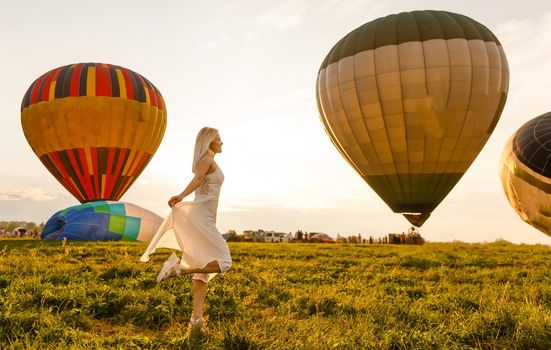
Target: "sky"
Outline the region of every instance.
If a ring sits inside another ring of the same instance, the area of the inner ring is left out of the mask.
[[[338,40],[360,25],[389,14],[415,10],[445,10],[464,14],[486,25],[501,41],[509,62],[510,84],[507,102],[495,131],[468,171],[421,228],[421,234],[429,241],[491,242],[500,239],[516,243],[551,244],[551,238],[523,222],[506,201],[498,175],[499,158],[507,140],[524,122],[551,110],[551,61],[551,4],[546,1],[371,1],[367,0],[157,1],[54,1],[4,0],[0,17],[0,78],[0,220],[46,221],[56,211],[78,203],[52,176],[33,153],[24,136],[20,120],[20,104],[26,90],[37,77],[51,69],[71,63],[96,62],[116,64],[138,72],[151,81],[163,94],[168,110],[167,128],[162,142],[151,162],[121,200],[136,204],[164,216],[168,214],[167,199],[183,190],[192,177],[191,166],[195,137],[200,127],[210,126],[218,129],[224,142],[223,151],[216,159],[226,177],[221,194],[217,226],[220,231],[258,229],[292,232],[298,230],[346,235],[378,236],[407,230],[410,225],[401,215],[393,213],[368,185],[355,173],[330,142],[319,119],[315,95],[317,73],[323,59]]]

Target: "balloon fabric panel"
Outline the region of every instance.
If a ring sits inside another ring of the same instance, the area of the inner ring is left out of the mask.
[[[129,160],[130,149],[102,148],[90,147],[87,152],[83,149],[59,151],[45,155],[39,158],[49,171],[59,180],[62,185],[82,202],[97,198],[115,200],[123,194],[139,175],[139,171],[151,160],[151,155],[135,153],[129,164],[128,170],[123,173],[123,167]],[[87,155],[92,159],[87,159]]]
[[[134,241],[138,240],[138,235],[140,231],[140,222],[141,220],[139,218],[133,217],[128,216],[126,219],[122,240],[129,241]]]
[[[551,148],[548,144],[551,140],[551,111],[533,119],[522,126],[515,134],[514,140],[512,142],[514,152],[520,161],[533,171],[548,178],[551,178],[551,163],[549,159],[551,155]]]
[[[440,39],[447,40],[457,38],[469,40],[481,40],[487,42],[493,42],[500,46],[500,42],[491,31],[481,24],[463,15],[444,11],[432,11],[415,11],[389,15],[367,23],[359,27],[340,40],[332,49],[322,64],[320,70],[332,63],[336,62],[345,57],[352,56],[362,51],[373,50],[379,47],[414,41],[428,41],[434,39]],[[349,36],[353,38],[348,45]]]

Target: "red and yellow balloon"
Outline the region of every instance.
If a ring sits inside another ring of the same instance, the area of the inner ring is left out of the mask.
[[[117,200],[125,193],[147,165],[161,142],[166,126],[166,107],[160,91],[150,82],[140,74],[119,66],[100,63],[79,63],[60,67],[43,74],[31,84],[23,99],[21,109],[21,121],[25,136],[36,155],[57,180],[82,203],[99,200]]]

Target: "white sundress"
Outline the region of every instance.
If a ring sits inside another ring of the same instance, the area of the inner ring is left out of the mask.
[[[228,271],[232,264],[230,252],[226,242],[216,227],[217,210],[221,186],[224,180],[224,176],[218,164],[215,172],[207,174],[203,183],[195,192],[195,197],[193,201],[181,202],[174,205],[171,212],[158,229],[146,250],[140,259],[141,262],[149,262],[149,255],[154,253],[157,248],[170,248],[182,251],[180,264],[185,268],[204,268],[209,262],[217,261],[222,273]],[[193,278],[207,283],[218,273],[195,273]]]

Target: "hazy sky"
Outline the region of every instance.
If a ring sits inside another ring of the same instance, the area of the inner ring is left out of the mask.
[[[166,216],[168,198],[180,192],[191,178],[191,165],[195,135],[205,125],[219,128],[224,144],[224,152],[216,158],[226,176],[221,198],[218,225],[220,232],[261,228],[286,232],[301,230],[330,233],[376,235],[407,230],[409,223],[400,215],[393,213],[343,159],[327,137],[320,122],[315,99],[315,83],[319,66],[332,46],[352,29],[379,17],[404,11],[432,9],[452,11],[466,15],[486,25],[500,40],[505,50],[511,70],[509,95],[503,114],[492,136],[470,169],[423,226],[421,233],[430,241],[492,241],[501,238],[514,242],[551,244],[551,239],[522,221],[507,203],[498,175],[498,162],[505,142],[523,123],[551,109],[551,5],[546,1],[373,1],[364,0],[219,1],[3,1],[0,16],[0,78],[0,126],[1,134],[0,173],[0,220],[20,220],[45,221],[56,211],[78,203],[52,176],[33,153],[22,132],[20,121],[20,102],[29,85],[40,75],[58,66],[81,62],[105,62],[123,66],[144,75],[160,89],[167,104],[168,124],[164,138],[151,163],[122,199]]]

